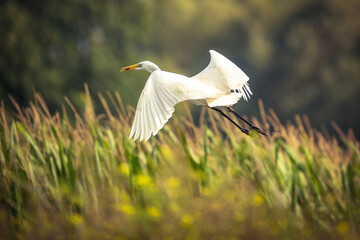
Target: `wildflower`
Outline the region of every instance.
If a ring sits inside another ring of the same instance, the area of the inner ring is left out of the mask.
[[[187,228],[191,226],[193,224],[194,220],[192,216],[187,214],[183,216],[181,220],[181,226],[185,228]]]
[[[150,177],[146,175],[137,175],[134,180],[136,185],[140,187],[152,187],[152,181],[151,177]]]
[[[173,158],[173,156],[172,151],[168,145],[163,144],[161,147],[161,153],[163,154],[164,158],[168,160],[172,160]]]
[[[83,221],[83,217],[79,214],[76,213],[70,216],[69,217],[69,221],[74,225],[80,225]]]
[[[166,182],[167,186],[171,188],[178,188],[180,186],[180,182],[177,178],[173,177],[171,177],[167,179]]]
[[[349,226],[347,222],[340,222],[336,227],[337,232],[341,234],[343,234],[347,232],[349,228]]]
[[[253,198],[253,205],[255,206],[259,206],[263,204],[264,202],[264,198],[259,194],[255,194]]]
[[[132,205],[126,204],[118,204],[115,206],[116,210],[120,211],[128,215],[132,215],[135,214],[135,209]]]
[[[129,174],[129,168],[128,164],[123,163],[119,165],[118,169],[120,173],[126,176],[130,175]]]
[[[151,207],[147,207],[146,210],[149,215],[154,218],[157,219],[161,217],[161,212],[158,208],[154,206],[149,206]]]

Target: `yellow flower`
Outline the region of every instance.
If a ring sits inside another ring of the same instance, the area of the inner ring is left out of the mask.
[[[259,194],[255,194],[253,198],[253,205],[255,206],[259,206],[263,204],[264,202],[264,198]]]
[[[69,221],[74,225],[80,225],[83,221],[83,217],[79,214],[76,213],[70,216],[69,217]]]
[[[147,207],[146,210],[148,214],[152,217],[157,219],[161,217],[161,212],[158,208],[154,206],[149,206],[151,207]]]
[[[152,181],[151,177],[150,177],[146,175],[137,175],[134,180],[136,185],[140,187],[151,187],[152,185]]]
[[[135,214],[135,209],[132,205],[126,204],[118,204],[115,206],[116,210],[120,211],[128,215],[132,215]]]
[[[337,232],[341,233],[342,234],[346,233],[348,231],[349,227],[348,223],[346,222],[340,222],[336,227]]]
[[[180,186],[180,182],[177,178],[173,177],[171,177],[166,180],[166,185],[171,188],[178,188]]]
[[[163,144],[160,149],[161,149],[161,152],[166,160],[170,160],[170,162],[173,158],[173,155],[171,150],[169,146],[164,144]]]
[[[119,165],[118,169],[120,173],[126,176],[130,175],[129,174],[129,168],[128,164],[124,163],[123,163]]]
[[[189,227],[193,224],[194,220],[192,216],[187,214],[183,216],[181,220],[181,226],[185,228]]]

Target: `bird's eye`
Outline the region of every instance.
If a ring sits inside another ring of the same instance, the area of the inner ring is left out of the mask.
[[[138,67],[142,67],[142,64],[138,64]]]

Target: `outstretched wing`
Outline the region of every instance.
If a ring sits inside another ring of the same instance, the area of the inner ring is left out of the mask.
[[[149,139],[151,135],[156,135],[158,132],[171,117],[174,110],[174,106],[178,103],[187,100],[203,99],[216,96],[220,93],[218,90],[202,82],[178,74],[162,71],[155,71],[149,77],[138,101],[137,107],[133,124],[129,138],[134,137],[134,141],[140,137],[140,141]]]
[[[207,67],[202,71],[198,74],[192,77],[192,78],[210,85],[223,92],[224,95],[222,97],[215,99],[209,99],[208,103],[210,107],[215,106],[231,105],[234,104],[242,97],[246,100],[252,95],[252,93],[247,83],[249,78],[241,69],[228,59],[219,53],[213,50],[209,50],[211,58],[209,63]]]

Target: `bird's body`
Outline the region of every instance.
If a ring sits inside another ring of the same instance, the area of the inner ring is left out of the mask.
[[[148,61],[141,62],[137,64],[122,68],[121,71],[134,70],[145,70],[151,73],[140,96],[137,106],[133,124],[129,138],[134,137],[134,141],[140,137],[140,141],[149,139],[151,135],[156,135],[158,132],[171,117],[176,104],[187,100],[199,105],[204,105],[212,108],[221,106],[225,106],[229,107],[236,103],[240,98],[248,99],[252,93],[247,83],[249,79],[245,73],[227,58],[213,50],[210,50],[211,59],[209,65],[202,71],[198,74],[192,77],[187,77],[179,74],[163,71],[153,63]]]

